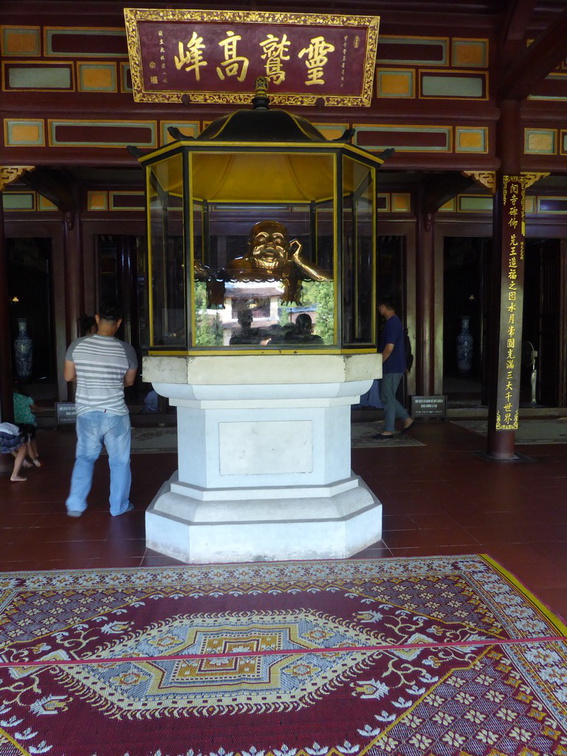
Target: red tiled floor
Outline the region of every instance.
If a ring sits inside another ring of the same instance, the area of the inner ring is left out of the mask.
[[[383,539],[355,557],[373,559],[401,556],[452,555],[486,553],[498,561],[556,613],[567,619],[567,445],[522,446],[519,450],[530,459],[524,462],[493,462],[482,458],[485,439],[452,423],[417,424],[411,434],[425,446],[354,449],[352,456],[353,471],[362,477],[383,504]],[[180,562],[145,548],[144,511],[165,479],[178,467],[175,454],[132,455],[134,513],[111,519],[108,513],[108,471],[105,457],[98,460],[88,512],[76,521],[66,516],[64,505],[73,462],[75,438],[69,430],[48,430],[38,434],[45,467],[29,470],[27,482],[13,485],[7,477],[0,477],[0,570],[76,569],[172,565]]]

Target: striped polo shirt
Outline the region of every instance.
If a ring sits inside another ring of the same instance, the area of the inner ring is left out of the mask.
[[[95,334],[77,339],[68,347],[65,359],[74,363],[77,377],[75,402],[77,415],[92,411],[105,411],[112,414],[123,415],[129,413],[124,398],[124,377],[127,371],[137,367],[137,357],[132,346],[116,338]]]

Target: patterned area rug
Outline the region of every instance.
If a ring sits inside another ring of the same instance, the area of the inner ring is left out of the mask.
[[[132,445],[131,449],[132,453],[177,453],[177,427],[160,427],[138,428],[134,427],[132,430]]]
[[[384,426],[383,421],[377,422],[355,422],[351,423],[351,428],[352,448],[363,448],[368,447],[385,448],[415,446],[424,446],[424,444],[407,434],[396,433],[390,439],[378,440],[374,437],[383,430]]]
[[[555,419],[535,420],[521,420],[519,424],[519,428],[516,434],[515,443],[520,445],[537,444],[563,444],[567,443],[567,423],[565,419]],[[454,424],[481,435],[486,436],[488,425],[487,421],[481,420],[464,420],[460,421],[452,421]]]
[[[567,750],[567,628],[487,556],[242,564],[237,565],[0,574],[0,755],[50,754],[54,756],[448,756],[558,756]]]
[[[177,431],[175,427],[153,427],[149,428],[132,428],[132,453],[177,453]],[[383,441],[373,437],[383,429],[383,422],[356,422],[351,424],[352,434],[352,448],[377,447],[383,447],[387,448],[409,446],[423,446],[424,444],[406,434],[396,434],[390,439]]]

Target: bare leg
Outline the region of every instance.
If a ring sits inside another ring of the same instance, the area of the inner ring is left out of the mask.
[[[22,463],[23,468],[30,468],[32,467],[32,463],[28,461],[25,457]],[[11,453],[14,458],[16,458],[18,453],[18,452],[13,450]]]
[[[29,441],[29,454],[35,466],[38,467],[43,466],[39,459],[39,455],[37,443],[37,440],[34,438]]]
[[[27,451],[27,444],[23,444],[17,451],[15,456],[15,460],[13,470],[10,479],[13,482],[22,482],[27,480],[26,478],[19,475],[19,473],[26,455]]]

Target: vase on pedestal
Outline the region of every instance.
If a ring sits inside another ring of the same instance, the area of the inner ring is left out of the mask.
[[[463,376],[470,372],[472,366],[473,346],[473,337],[469,330],[470,316],[461,316],[461,329],[457,337],[456,346],[457,366],[459,371]]]
[[[27,331],[27,318],[18,318],[18,335],[14,342],[15,362],[16,376],[21,379],[26,379],[30,377],[32,373],[33,353],[33,343]]]

